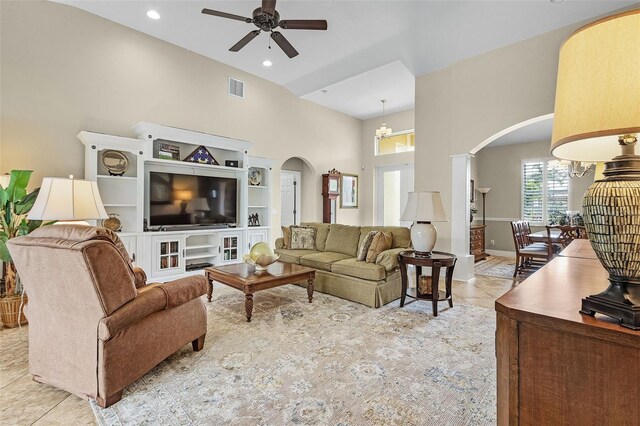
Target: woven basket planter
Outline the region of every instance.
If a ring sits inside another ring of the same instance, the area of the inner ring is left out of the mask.
[[[28,301],[26,294],[22,299],[20,296],[15,296],[0,298],[0,318],[4,326],[8,328],[13,328],[19,325],[24,325],[28,323],[27,319],[24,314],[24,309]],[[20,307],[23,300],[24,304],[20,312]]]

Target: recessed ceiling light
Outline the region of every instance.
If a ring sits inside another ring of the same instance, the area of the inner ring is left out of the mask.
[[[156,20],[160,19],[160,15],[157,11],[153,10],[149,10],[146,14],[150,19]]]
[[[267,60],[264,60],[262,64],[264,64],[262,65],[266,67],[270,67],[272,66],[272,62],[270,60],[266,59]]]

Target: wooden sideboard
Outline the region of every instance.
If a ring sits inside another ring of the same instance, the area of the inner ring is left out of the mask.
[[[566,249],[567,253],[558,257],[496,301],[497,320],[496,343],[497,369],[498,425],[640,425],[640,332],[621,327],[615,320],[599,315],[593,317],[579,314],[582,297],[603,291],[608,285],[607,274],[593,253],[587,240],[576,240]]]
[[[487,255],[485,251],[485,231],[486,225],[472,225],[470,229],[470,254],[474,256],[475,262],[486,259]]]

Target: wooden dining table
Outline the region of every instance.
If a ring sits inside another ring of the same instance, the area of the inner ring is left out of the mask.
[[[527,236],[531,242],[542,242],[547,243],[549,237],[546,230],[541,231],[537,231],[527,235]],[[560,243],[560,230],[552,229],[550,233],[551,243]]]

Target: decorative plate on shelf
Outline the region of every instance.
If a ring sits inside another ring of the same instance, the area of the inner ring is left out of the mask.
[[[249,184],[253,186],[257,186],[261,184],[262,178],[262,173],[260,169],[251,167],[248,172],[248,176]]]
[[[126,156],[123,152],[114,150],[107,150],[102,153],[101,157],[101,161],[103,165],[108,171],[110,175],[115,176],[122,176],[130,167],[128,158]]]

